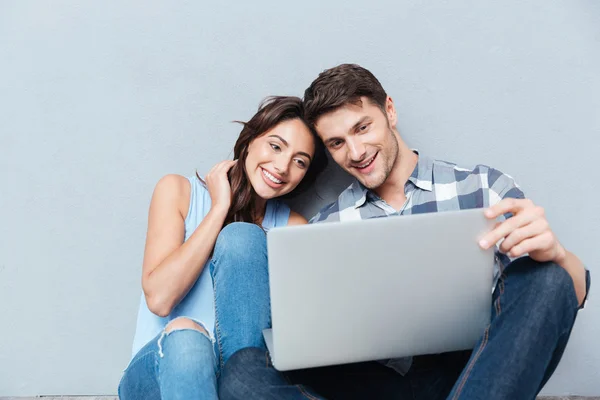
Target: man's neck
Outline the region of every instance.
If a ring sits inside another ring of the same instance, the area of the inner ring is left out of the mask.
[[[393,168],[385,182],[381,186],[374,190],[382,199],[396,210],[400,210],[406,201],[406,197],[404,188],[418,162],[418,155],[413,152],[400,140],[399,145],[398,158]]]

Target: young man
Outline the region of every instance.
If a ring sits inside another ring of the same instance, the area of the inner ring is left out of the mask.
[[[578,309],[583,305],[589,289],[589,275],[580,260],[561,245],[550,228],[543,209],[524,197],[523,192],[511,177],[487,166],[480,165],[471,170],[428,158],[409,149],[396,129],[397,116],[394,104],[379,82],[368,70],[356,65],[345,64],[322,72],[305,92],[306,117],[314,127],[335,161],[357,180],[334,203],[324,208],[311,222],[340,221],[474,208],[486,208],[486,217],[500,221],[478,244],[483,248],[489,248],[502,240],[496,254],[496,277],[491,322],[473,351],[449,353],[403,359],[363,363],[280,373],[273,368],[265,349],[247,348],[233,355],[226,366],[221,380],[220,399],[319,399],[323,398],[456,399],[534,399],[557,366],[567,343]],[[308,326],[306,334],[318,334],[318,330]],[[364,329],[358,320],[356,326],[347,329]]]

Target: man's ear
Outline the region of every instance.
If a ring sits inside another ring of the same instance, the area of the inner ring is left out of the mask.
[[[388,119],[389,125],[394,129],[396,128],[397,120],[397,115],[396,111],[395,106],[391,97],[389,95],[386,100],[385,106],[386,112],[386,116]]]

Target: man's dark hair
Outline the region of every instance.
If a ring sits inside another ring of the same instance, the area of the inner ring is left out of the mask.
[[[385,113],[387,94],[378,80],[370,71],[356,64],[342,64],[322,72],[305,91],[304,96],[305,119],[312,127],[319,117],[349,103],[358,105],[362,103],[360,98],[364,96]]]

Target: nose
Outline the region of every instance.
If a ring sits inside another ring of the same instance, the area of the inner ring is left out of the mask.
[[[289,166],[292,161],[291,157],[287,157],[283,155],[275,159],[273,163],[275,171],[279,174],[283,176],[287,175],[289,170]]]
[[[352,138],[347,140],[347,145],[349,150],[348,154],[351,162],[359,162],[364,160],[366,156],[366,148],[362,142],[356,138]]]

